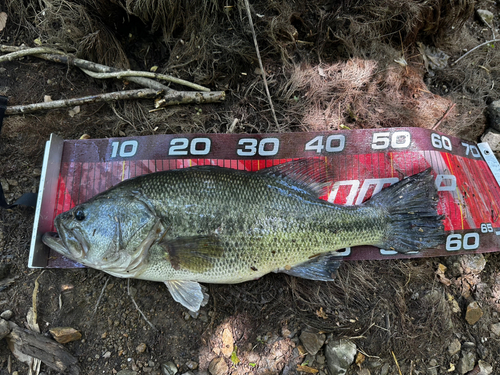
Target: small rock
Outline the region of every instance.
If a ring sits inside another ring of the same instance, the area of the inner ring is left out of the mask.
[[[282,331],[282,336],[286,338],[290,338],[291,336],[291,331],[287,328],[283,328]]]
[[[476,301],[472,301],[467,307],[466,315],[465,318],[467,322],[471,325],[473,325],[478,322],[481,317],[483,316],[483,312],[479,305]]]
[[[492,128],[488,128],[484,134],[481,137],[482,142],[487,142],[490,146],[492,150],[492,151],[497,152],[495,151],[500,151],[500,132]]]
[[[0,179],[1,187],[2,185],[2,191],[3,189],[4,193],[6,193],[10,192],[10,186],[6,179],[2,179],[4,178]]]
[[[18,186],[18,181],[13,179],[7,179],[8,184],[11,186]]]
[[[137,372],[132,370],[126,369],[120,371],[115,375],[137,375]]]
[[[493,26],[493,22],[494,14],[488,10],[478,9],[476,12],[481,19],[487,26],[491,27]]]
[[[144,353],[146,351],[147,347],[145,343],[141,343],[136,347],[136,351],[139,353]]]
[[[491,333],[498,337],[500,337],[500,323],[495,323],[491,325],[490,328]]]
[[[500,131],[500,100],[498,100],[493,102],[488,106],[488,110],[487,112],[489,120],[489,123],[490,127],[497,131]]]
[[[431,375],[437,375],[438,373],[438,364],[437,360],[433,358],[429,362],[428,374]]]
[[[357,375],[371,375],[370,371],[367,369],[366,368],[358,370]]]
[[[450,344],[448,347],[448,351],[450,355],[451,356],[452,356],[460,352],[461,348],[461,344],[459,340],[456,337]]]
[[[191,360],[186,363],[186,367],[191,370],[194,370],[198,368],[198,363],[194,361]]]
[[[388,374],[390,369],[390,365],[387,363],[386,363],[382,366],[381,370],[380,375],[386,375]]]
[[[488,363],[482,360],[479,360],[478,363],[479,373],[478,371],[477,375],[488,375],[492,373],[493,371],[493,366]]]
[[[321,334],[308,331],[303,331],[300,336],[300,340],[308,353],[314,356],[320,350],[324,343],[326,339],[325,334]]]
[[[344,375],[349,367],[353,362],[357,351],[354,343],[348,340],[340,339],[334,339],[330,335],[330,340],[326,346],[325,351],[325,355],[327,360],[327,364],[331,375]]]
[[[227,374],[229,368],[225,361],[223,357],[217,357],[212,360],[209,365],[209,371],[211,375],[223,375]]]
[[[6,320],[0,319],[0,340],[2,339],[9,334],[11,330],[9,324]]]
[[[476,351],[477,351],[477,353],[481,359],[485,359],[488,357],[489,353],[489,351],[487,347],[481,344],[479,344]]]
[[[39,168],[34,168],[33,171],[33,175],[36,176],[40,176],[41,174],[41,169]]]
[[[165,375],[173,375],[177,374],[178,370],[177,366],[172,361],[168,361],[168,362],[162,364],[161,366],[162,374]]]
[[[461,313],[461,310],[459,305],[455,298],[451,295],[452,294],[447,293],[447,299],[452,312],[455,313]]]
[[[463,352],[462,356],[458,362],[457,369],[458,372],[463,375],[470,371],[474,369],[475,360],[475,356],[473,352]]]
[[[12,318],[13,314],[12,310],[7,310],[5,311],[0,314],[0,318],[7,320],[10,320]]]
[[[223,345],[221,349],[222,354],[226,357],[229,358],[231,355],[233,351],[234,347],[234,342],[232,333],[230,329],[226,328],[225,328],[222,333],[222,341]]]
[[[73,341],[81,339],[82,336],[81,333],[73,328],[69,327],[55,327],[49,330],[55,340],[60,343],[63,344]]]
[[[324,365],[325,364],[326,358],[323,356],[318,354],[315,359],[315,363],[320,366]]]
[[[484,269],[486,265],[486,260],[483,254],[467,254],[460,257],[461,266],[464,273],[469,274],[480,274]]]
[[[103,355],[103,359],[104,358],[106,359],[111,357],[111,353],[112,352],[108,351]]]
[[[463,350],[470,349],[474,349],[476,348],[476,344],[475,343],[470,341],[467,341],[462,344],[462,348]]]
[[[363,366],[369,369],[376,369],[381,367],[383,363],[381,359],[379,358],[366,358],[364,362],[363,361]]]

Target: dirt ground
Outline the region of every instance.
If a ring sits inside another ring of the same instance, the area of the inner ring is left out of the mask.
[[[500,60],[499,43],[486,45],[452,66],[461,55],[482,43],[499,37],[499,1],[397,1],[319,1],[301,2],[261,0],[251,4],[258,41],[277,118],[276,124],[266,95],[243,1],[97,1],[0,1],[0,11],[8,15],[4,29],[0,28],[1,46],[49,46],[80,57],[113,66],[166,73],[227,93],[224,103],[176,106],[152,113],[153,101],[82,104],[79,114],[69,114],[69,108],[6,117],[0,137],[0,180],[9,203],[25,193],[38,191],[45,143],[53,132],[66,139],[79,139],[84,133],[96,138],[173,133],[212,132],[241,132],[288,132],[408,126],[431,128],[438,123],[441,132],[476,142],[487,127],[486,106],[500,98]],[[81,332],[83,338],[63,345],[77,358],[81,374],[144,374],[167,374],[168,363],[172,361],[181,373],[207,374],[210,362],[219,357],[226,365],[217,374],[296,374],[298,363],[327,375],[324,348],[315,356],[303,355],[299,335],[306,329],[353,341],[359,350],[359,364],[349,367],[347,374],[462,374],[464,358],[472,357],[472,365],[479,369],[479,360],[494,367],[491,373],[500,373],[500,331],[491,327],[500,322],[500,258],[499,254],[419,260],[350,262],[342,265],[337,280],[331,283],[314,282],[273,274],[256,281],[235,285],[207,285],[211,299],[195,320],[173,301],[164,284],[116,278],[92,269],[28,269],[27,264],[35,209],[19,207],[0,211],[0,311],[13,310],[11,321],[24,328],[37,282],[37,318],[41,333],[49,338],[52,327],[72,327]],[[10,106],[44,101],[44,95],[56,100],[140,87],[126,81],[93,79],[78,69],[31,56],[0,63],[0,94],[8,96]],[[28,366],[13,356],[4,339],[0,343],[0,374],[28,374]],[[464,319],[468,304],[477,300],[483,315],[473,326]],[[491,29],[477,16],[476,9],[490,10],[494,16]],[[444,275],[449,283],[435,274],[441,263],[447,267]],[[439,60],[443,55],[425,47],[437,48],[450,56],[448,62]],[[54,375],[55,371],[42,365],[41,372]],[[449,345],[458,340],[460,347],[455,353]],[[151,324],[141,316],[134,301]]]

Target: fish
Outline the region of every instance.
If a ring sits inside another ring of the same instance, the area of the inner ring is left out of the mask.
[[[312,280],[332,281],[342,261],[337,251],[351,246],[370,245],[403,253],[437,247],[444,242],[443,216],[437,213],[438,194],[430,168],[417,174],[404,178],[374,195],[363,204],[351,206],[333,204],[321,198],[334,183],[325,159],[298,159],[253,172],[213,166],[198,166],[152,173],[128,179],[57,216],[53,222],[58,233],[46,232],[42,239],[45,244],[69,259],[118,277],[164,282],[174,299],[192,312],[196,312],[207,303],[207,296],[200,283],[234,284],[257,279],[273,271]]]

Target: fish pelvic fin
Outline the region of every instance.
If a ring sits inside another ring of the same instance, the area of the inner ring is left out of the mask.
[[[403,179],[380,192],[364,204],[368,206],[379,207],[385,210],[388,216],[388,223],[383,242],[374,245],[380,248],[397,251],[403,253],[437,247],[445,242],[444,227],[442,221],[445,217],[437,213],[438,195],[430,168],[422,172]]]
[[[286,268],[277,270],[276,272],[284,273],[293,276],[310,280],[329,281],[333,281],[341,264],[341,257],[333,253],[327,253],[325,254],[321,254],[303,263],[288,269]]]
[[[180,237],[173,239],[165,239],[159,243],[165,250],[164,257],[169,260],[173,268],[177,270],[188,270],[194,272],[201,273],[213,268],[217,260],[222,257],[224,250],[217,236],[213,235],[201,236],[194,236]]]
[[[164,282],[170,292],[172,296],[175,301],[181,304],[189,310],[195,313],[203,306],[207,304],[209,298],[208,294],[204,292],[201,285],[197,282],[192,281],[176,280],[170,280]]]

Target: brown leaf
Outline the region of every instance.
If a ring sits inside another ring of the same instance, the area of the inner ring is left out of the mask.
[[[442,264],[440,264],[439,263],[438,268],[435,272],[438,278],[441,283],[447,286],[449,286],[451,285],[451,281],[445,276],[445,273],[447,269],[447,267]]]
[[[355,360],[355,364],[359,366],[361,369],[361,365],[365,360],[365,355],[360,352],[358,352]]]
[[[315,312],[317,316],[324,319],[328,319],[328,317],[324,310],[323,311],[323,307],[319,307],[321,308]]]

